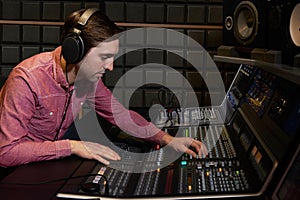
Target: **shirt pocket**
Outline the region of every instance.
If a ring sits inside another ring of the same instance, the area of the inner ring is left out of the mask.
[[[45,98],[40,100],[38,105],[31,119],[29,129],[30,127],[30,132],[37,134],[40,134],[45,136],[48,135],[53,135],[53,133],[56,133],[59,125],[59,121],[61,114],[62,116],[63,105],[59,99],[61,98],[57,97],[55,98],[51,97],[48,97],[50,98]]]

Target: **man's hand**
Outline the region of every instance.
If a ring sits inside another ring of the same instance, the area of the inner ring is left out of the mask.
[[[120,156],[114,151],[108,147],[97,143],[92,142],[80,141],[70,140],[71,148],[71,153],[80,157],[88,159],[94,159],[106,165],[109,165],[109,161],[106,159],[115,160],[120,160]]]
[[[173,137],[167,134],[163,136],[162,141],[163,145],[167,145],[171,146],[174,150],[180,152],[184,152],[188,154],[193,156],[195,159],[198,155],[199,158],[203,158],[208,155],[208,151],[205,145],[201,142],[197,140],[191,138],[185,137]],[[192,147],[195,151],[194,151],[188,147]]]

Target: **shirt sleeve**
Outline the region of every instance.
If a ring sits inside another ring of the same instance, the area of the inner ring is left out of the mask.
[[[48,160],[71,155],[70,142],[66,140],[52,142],[43,140],[44,139],[37,140],[32,137],[28,130],[28,124],[32,116],[35,109],[35,102],[37,101],[36,94],[30,86],[29,76],[21,70],[13,70],[2,89],[0,99],[0,150],[0,166],[5,167],[27,163],[35,161]]]
[[[117,126],[122,130],[127,133],[135,137],[136,137],[160,144],[163,137],[166,133],[157,128],[153,123],[149,122],[138,113],[128,109],[123,106],[113,95],[108,88],[104,85],[102,81],[100,80],[95,91],[95,95],[89,96],[89,102],[93,104],[97,113],[106,119],[111,123]]]

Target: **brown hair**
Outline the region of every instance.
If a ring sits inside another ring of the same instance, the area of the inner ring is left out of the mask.
[[[83,27],[77,23],[80,17],[86,10],[87,9],[81,9],[83,10],[76,11],[70,14],[70,15],[65,18],[65,22],[63,27],[62,29],[61,40],[64,41],[66,37],[71,36],[69,35],[74,34],[73,29],[77,28],[81,31],[80,35],[84,42],[85,46],[85,52],[86,52],[91,48],[97,46],[97,44],[106,40],[109,40],[114,36],[122,31],[117,25],[113,22],[103,13],[99,10],[94,13]]]

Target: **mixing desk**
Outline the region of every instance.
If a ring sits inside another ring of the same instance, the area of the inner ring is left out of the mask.
[[[185,154],[172,158],[176,153],[166,147],[146,145],[142,144],[138,147],[133,145],[117,144],[124,150],[121,154],[121,161],[112,161],[108,167],[99,163],[92,166],[89,170],[91,176],[85,179],[76,187],[66,186],[58,193],[58,197],[90,197],[101,196],[101,199],[110,198],[150,199],[154,198],[163,199],[171,199],[248,198],[258,198],[262,196],[270,183],[277,169],[284,166],[283,161],[290,147],[299,145],[299,140],[297,134],[300,130],[299,116],[300,106],[300,98],[296,91],[300,91],[299,74],[275,67],[268,64],[246,59],[233,60],[225,57],[220,59],[224,62],[241,63],[240,67],[223,101],[220,106],[183,108],[178,112],[173,112],[168,109],[158,110],[155,124],[171,135],[178,137],[188,137],[200,140],[205,144],[209,152],[205,157],[199,156],[195,157]],[[127,134],[116,128],[112,128],[116,135],[121,135]],[[289,88],[289,91],[283,92],[283,87]],[[290,126],[290,121],[297,125]]]
[[[108,167],[99,163],[92,166],[88,172],[93,175],[83,180],[77,187],[66,186],[58,193],[58,197],[65,197],[69,195],[73,197],[84,196],[94,197],[99,195],[103,198],[125,198],[136,199],[140,198],[179,199],[236,198],[257,198],[262,195],[272,180],[277,168],[282,166],[281,161],[288,150],[288,146],[298,145],[292,139],[300,129],[299,120],[300,98],[296,91],[300,90],[299,75],[294,73],[252,60],[241,59],[237,61],[225,57],[220,59],[226,62],[238,62],[242,63],[223,101],[220,106],[183,108],[175,112],[169,109],[158,110],[155,124],[174,137],[188,137],[200,140],[205,144],[209,152],[205,157],[199,156],[195,157],[185,154],[171,157],[177,154],[166,147],[146,145],[142,144],[143,148],[132,145],[116,144],[124,150],[121,154],[121,161],[112,161]],[[127,134],[116,128],[110,129],[117,135]],[[287,128],[288,120],[295,121],[297,125]],[[289,92],[284,93],[282,87],[290,88]],[[277,146],[280,142],[284,143],[282,147]],[[296,100],[291,99],[293,95]]]
[[[164,161],[170,156],[170,152],[166,153],[164,148],[152,148],[148,154],[143,154],[142,149],[122,144],[123,152],[121,161],[112,162],[110,166],[105,166],[101,164],[96,164],[90,173],[95,175],[90,177],[77,187],[71,189],[63,189],[59,196],[64,197],[74,193],[78,195],[94,195],[105,194],[106,187],[108,187],[108,196],[116,197],[145,198],[151,197],[170,198],[175,199],[188,198],[230,197],[234,196],[241,197],[257,196],[262,193],[262,189],[274,170],[276,165],[276,161],[259,143],[251,132],[244,131],[240,138],[236,138],[236,131],[229,126],[216,125],[214,126],[192,126],[180,128],[166,128],[165,131],[172,135],[182,136],[195,138],[203,141],[210,150],[208,155],[204,158],[197,157],[195,158],[185,154],[166,166],[162,166]],[[87,188],[91,183],[99,185],[99,190]],[[141,153],[140,156],[132,156],[129,152]],[[246,126],[239,120],[235,126]],[[139,173],[133,173],[140,169],[144,169]],[[108,185],[103,177],[104,175],[108,181]],[[248,141],[250,137],[253,141]],[[260,157],[256,157],[259,153]]]

